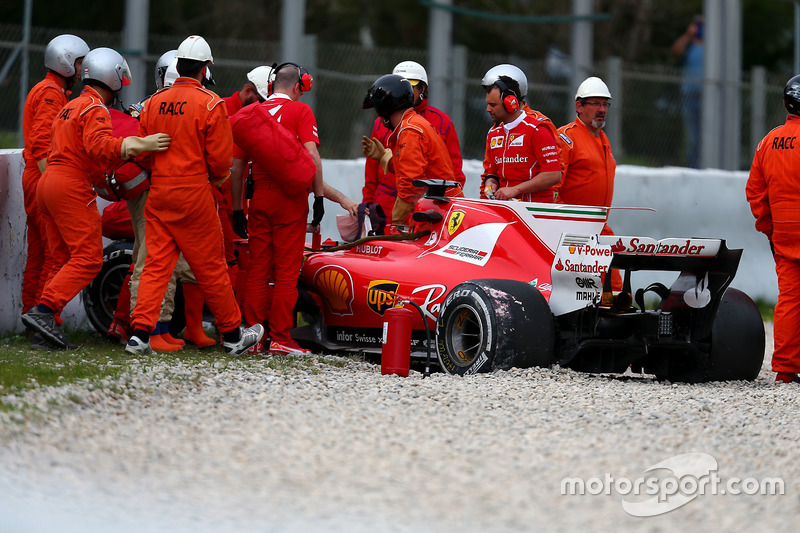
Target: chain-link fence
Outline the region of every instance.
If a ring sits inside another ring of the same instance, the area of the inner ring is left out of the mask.
[[[597,65],[595,74],[604,78],[615,91],[613,105],[609,113],[609,134],[618,162],[649,166],[684,165],[686,160],[680,69],[674,67],[621,64],[618,69],[610,68],[611,61]],[[321,156],[331,159],[355,158],[361,155],[360,137],[370,131],[375,112],[361,110],[364,93],[373,80],[404,59],[427,64],[427,51],[422,49],[365,48],[354,44],[318,44],[310,38],[303,61],[314,76],[314,90],[303,98],[315,109],[322,144]],[[568,72],[554,68],[544,59],[531,60],[516,56],[466,53],[463,69],[452,77],[450,90],[464,94],[450,114],[455,120],[464,159],[482,159],[486,132],[490,126],[480,81],[486,70],[499,63],[514,63],[525,71],[529,81],[528,103],[553,119],[558,126],[574,120],[574,90]],[[27,78],[22,80],[21,26],[0,24],[0,147],[20,147],[20,100],[44,74],[43,54],[46,43],[64,30],[33,27],[31,31]],[[741,107],[727,112],[741,114],[742,126],[739,168],[748,169],[757,140],[785,118],[781,97],[784,80],[781,74],[767,74],[759,85],[751,82],[751,73],[746,73],[740,85]],[[279,43],[275,41],[248,41],[232,39],[214,39],[211,43],[215,59],[212,69],[218,93],[226,97],[240,89],[248,71],[259,64],[272,64],[279,56]],[[155,62],[164,51],[176,48],[183,36],[150,35],[145,72],[133,72],[135,83],[144,83],[148,93],[154,89],[153,70]],[[91,47],[106,46],[121,50],[121,33],[78,31]],[[437,86],[431,83],[430,92],[437,92]]]

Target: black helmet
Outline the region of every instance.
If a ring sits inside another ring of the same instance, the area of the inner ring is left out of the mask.
[[[366,109],[374,107],[381,118],[388,119],[393,112],[406,109],[413,107],[414,99],[414,92],[413,87],[407,79],[399,75],[391,74],[379,77],[368,90],[361,108]]]
[[[790,114],[800,115],[800,75],[796,75],[787,82],[783,92],[784,98],[784,103],[785,107]]]

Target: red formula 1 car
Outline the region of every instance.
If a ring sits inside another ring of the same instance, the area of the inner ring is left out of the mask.
[[[756,305],[745,293],[728,287],[735,275],[742,251],[728,249],[724,240],[691,238],[654,239],[643,236],[599,236],[608,214],[608,208],[443,197],[449,182],[426,180],[428,192],[415,209],[416,230],[430,229],[403,236],[367,237],[338,250],[308,253],[300,276],[305,292],[301,305],[307,324],[292,331],[296,339],[329,350],[381,351],[385,311],[399,301],[414,302],[421,311],[412,322],[414,353],[425,351],[426,326],[435,333],[434,349],[444,372],[463,375],[513,367],[548,366],[555,363],[586,372],[619,373],[630,367],[668,380],[692,382],[755,378],[761,368],[765,343],[764,326]],[[669,287],[657,282],[636,290],[631,285],[632,271],[676,271],[677,277]],[[623,291],[612,293],[609,272],[613,267],[623,274]]]

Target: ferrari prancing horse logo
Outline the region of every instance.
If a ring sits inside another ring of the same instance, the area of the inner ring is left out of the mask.
[[[459,210],[455,210],[450,216],[448,223],[448,231],[451,236],[457,231],[464,219],[466,215],[465,211]]]

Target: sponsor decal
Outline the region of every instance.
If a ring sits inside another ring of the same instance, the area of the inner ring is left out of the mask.
[[[448,254],[453,254],[465,258],[469,258],[481,261],[488,255],[488,252],[479,250],[472,248],[460,246],[456,246],[450,245],[444,249],[444,252]]]
[[[436,231],[431,231],[431,232],[428,239],[425,244],[425,246],[430,246],[434,244],[437,241],[438,235]]]
[[[375,245],[363,244],[364,245],[359,245],[355,247],[355,252],[367,255],[380,255],[383,247]]]
[[[504,140],[503,136],[495,136],[497,137],[492,137],[490,140],[490,148],[493,149],[498,148],[502,148]]]
[[[594,301],[598,300],[600,295],[596,292],[592,291],[576,291],[575,295],[575,299],[579,301]]]
[[[684,294],[684,300],[689,307],[696,308],[702,308],[708,305],[711,301],[711,293],[708,287],[709,280],[708,277],[708,272],[706,272],[704,277],[697,280],[696,286],[692,289],[687,290]]]
[[[344,268],[337,266],[326,266],[317,271],[314,277],[313,283],[317,288],[320,294],[330,307],[333,314],[344,316],[352,315],[353,287],[353,282],[350,273]]]
[[[569,146],[573,145],[572,144],[572,142],[570,138],[564,133],[559,133],[559,137]]]
[[[715,256],[719,249],[719,241],[706,239],[687,239],[669,238],[658,241],[647,237],[620,237],[611,246],[612,251],[617,254],[665,255],[695,257]]]
[[[527,163],[530,157],[526,156],[523,156],[518,154],[511,157],[495,157],[495,164],[520,163]]]
[[[425,294],[423,303],[420,305],[424,315],[435,323],[441,308],[441,303],[436,303],[447,293],[447,289],[446,285],[436,284],[421,286],[413,290],[411,294],[415,295],[423,293]]]
[[[447,226],[449,235],[451,236],[456,233],[463,221],[466,215],[465,211],[457,210],[452,212],[448,220]]]
[[[345,328],[331,328],[332,337],[338,342],[354,343],[375,345],[381,343],[383,339],[379,332],[382,330],[365,328],[361,329]]]
[[[465,229],[460,232],[444,247],[430,253],[483,267],[490,258],[501,233],[509,224],[505,223],[487,223]]]
[[[397,295],[397,291],[399,287],[399,283],[388,280],[375,280],[370,282],[367,291],[367,301],[368,307],[378,315],[383,316],[386,310],[392,307]]]
[[[516,147],[523,146],[524,140],[524,134],[522,134],[517,137],[513,135],[510,136],[509,141],[510,141],[508,146],[511,147]]]
[[[558,247],[551,271],[552,290],[549,301],[550,306],[556,316],[595,304],[600,301],[602,290],[601,276],[607,273],[614,255],[609,244],[599,244],[597,236],[564,234]]]
[[[556,264],[553,268],[558,271],[601,274],[607,272],[608,265],[600,264],[596,259],[593,263],[573,262],[567,259],[568,260],[563,261],[559,258]]]
[[[537,277],[528,283],[528,284],[536,288],[541,292],[548,292],[552,291],[552,284],[545,282],[539,283],[539,279]]]
[[[471,367],[466,370],[464,375],[472,375],[476,373],[485,365],[488,360],[488,357],[485,352],[481,352],[479,356],[476,359],[474,363]]]
[[[570,245],[568,247],[570,254],[574,254],[588,256],[598,256],[613,257],[614,253],[610,247],[599,247],[587,244],[583,246],[576,246]]]

